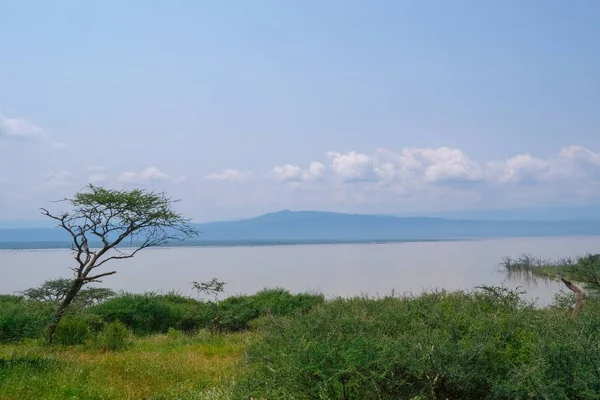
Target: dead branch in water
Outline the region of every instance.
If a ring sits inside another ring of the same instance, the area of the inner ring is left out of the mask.
[[[571,282],[561,277],[561,281],[572,291],[575,293],[576,301],[576,303],[572,313],[572,318],[576,318],[579,314],[583,305],[583,292],[581,289]]]

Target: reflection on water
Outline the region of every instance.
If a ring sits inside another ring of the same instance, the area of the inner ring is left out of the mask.
[[[560,283],[535,279],[527,279],[514,275],[510,277],[498,270],[498,264],[504,256],[515,257],[523,253],[553,259],[600,252],[600,237],[578,237],[574,238],[527,238],[466,241],[377,244],[274,246],[268,247],[182,247],[144,250],[132,259],[116,261],[104,266],[118,270],[116,275],[106,278],[103,286],[135,292],[176,290],[192,296],[191,281],[207,280],[216,277],[227,282],[226,295],[255,292],[265,287],[283,287],[295,292],[313,290],[322,292],[328,297],[366,294],[374,296],[390,294],[393,289],[397,294],[412,293],[435,289],[472,289],[480,285],[504,285],[510,288],[520,287],[527,292],[527,297],[546,303],[562,288]],[[69,251],[62,250],[16,251],[0,251],[0,293],[9,293],[41,284],[44,280],[61,276],[68,276],[74,261]]]

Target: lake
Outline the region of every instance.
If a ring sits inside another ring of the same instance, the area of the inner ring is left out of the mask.
[[[328,297],[367,294],[372,296],[389,294],[392,289],[397,293],[415,293],[436,288],[455,289],[471,289],[478,285],[505,285],[512,288],[521,285],[529,298],[538,298],[543,304],[551,300],[553,294],[564,287],[559,283],[530,283],[508,278],[504,273],[498,272],[497,266],[504,256],[515,257],[523,253],[550,259],[600,252],[600,237],[523,238],[433,242],[411,242],[387,244],[288,245],[257,247],[183,247],[146,249],[131,259],[113,261],[101,267],[103,271],[117,270],[118,274],[106,278],[103,286],[135,292],[176,290],[184,294],[193,294],[190,281],[209,280],[214,277],[227,282],[225,295],[250,294],[265,287],[283,287],[293,292],[320,291]],[[0,250],[0,293],[10,293],[39,285],[46,279],[69,276],[74,261],[69,250]]]

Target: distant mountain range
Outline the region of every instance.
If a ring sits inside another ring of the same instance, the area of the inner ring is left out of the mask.
[[[501,237],[572,236],[589,236],[600,235],[600,220],[520,221],[457,219],[426,217],[405,217],[351,214],[311,211],[281,211],[243,220],[200,224],[196,227],[203,233],[199,238],[181,244],[188,245],[217,245],[301,243],[356,242],[378,242],[424,240],[444,240]],[[0,229],[0,248],[55,248],[68,247],[70,242],[68,234],[57,228],[25,228],[21,229]]]

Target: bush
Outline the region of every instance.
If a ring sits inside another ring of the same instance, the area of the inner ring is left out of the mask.
[[[131,345],[130,334],[126,326],[122,323],[118,321],[114,321],[105,325],[105,326],[96,338],[96,346],[105,351],[116,351],[125,349]]]
[[[587,302],[579,320],[574,321],[563,309],[536,309],[530,304],[518,299],[517,293],[501,288],[485,288],[479,292],[432,292],[413,298],[370,298],[336,299],[315,307],[306,315],[291,314],[286,317],[270,317],[262,319],[260,326],[264,339],[249,348],[248,356],[253,368],[247,380],[240,385],[247,398],[284,398],[307,399],[320,398],[363,399],[398,398],[446,399],[523,398],[596,398],[600,385],[595,365],[600,365],[600,304]]]
[[[185,338],[185,333],[182,331],[176,329],[170,328],[169,328],[167,332],[167,336],[170,340],[175,341],[181,340],[181,339]]]
[[[247,296],[235,296],[227,298],[220,302],[218,320],[219,328],[224,331],[234,332],[249,329],[251,321],[267,314],[279,316],[291,315],[297,313],[303,314],[309,311],[314,305],[323,303],[324,299],[323,295],[303,294],[292,295],[289,291],[279,288],[273,289],[264,289],[253,295]]]
[[[53,305],[36,302],[13,299],[11,295],[8,299],[4,298],[0,305],[0,343],[16,342],[26,338],[39,338],[43,337],[46,327],[52,319],[55,311]]]
[[[23,296],[17,295],[0,294],[0,304],[5,303],[10,303],[14,304],[22,302],[24,300]]]
[[[56,330],[54,338],[54,343],[61,345],[70,346],[75,345],[84,344],[89,337],[90,337],[91,331],[87,320],[80,316],[69,316],[62,318]]]
[[[90,312],[98,315],[107,322],[120,321],[136,334],[141,335],[156,333],[166,333],[169,328],[179,329],[185,331],[193,331],[208,326],[213,317],[214,313],[206,303],[199,302],[193,299],[173,294],[159,295],[148,293],[146,294],[126,294],[110,299],[99,305],[90,308]]]

